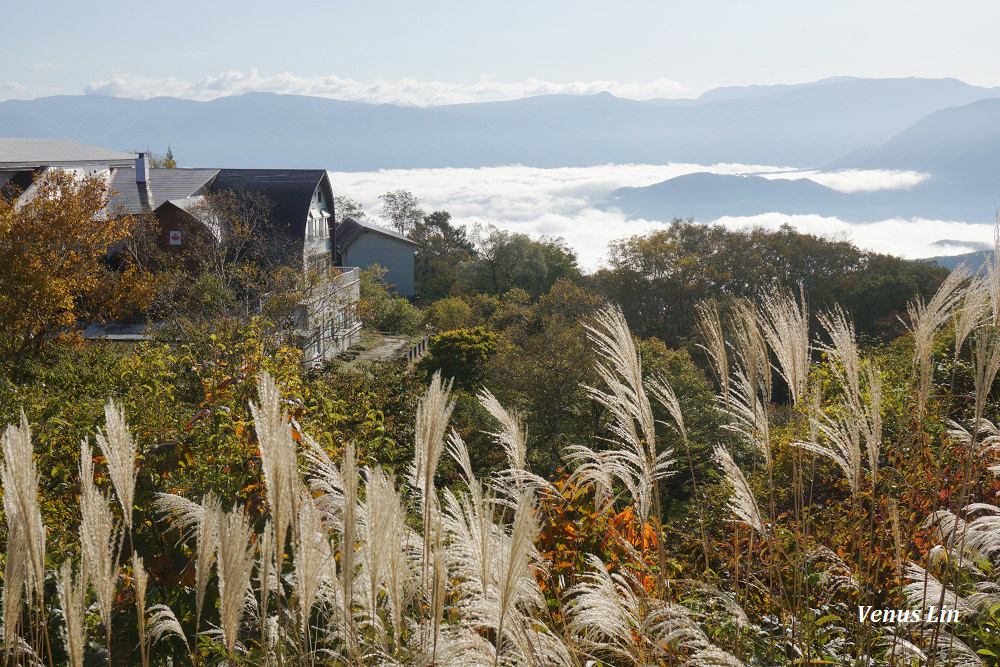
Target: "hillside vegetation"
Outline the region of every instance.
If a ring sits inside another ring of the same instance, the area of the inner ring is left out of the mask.
[[[910,263],[789,230],[734,232],[677,221],[667,229],[615,243],[604,271],[584,276],[562,242],[483,229],[463,240],[441,215],[425,229],[424,266],[454,269],[424,274],[439,294],[412,317],[369,275],[364,306],[383,327],[416,326],[432,334],[429,354],[412,370],[401,362],[327,366],[306,372],[277,306],[248,311],[242,287],[210,301],[189,290],[158,339],[130,346],[84,341],[65,328],[41,340],[30,357],[4,357],[0,414],[9,425],[2,438],[4,653],[11,664],[838,665],[996,665],[999,469],[995,380],[1000,367],[1000,265],[980,275]],[[205,266],[122,263],[145,290],[212,282]]]

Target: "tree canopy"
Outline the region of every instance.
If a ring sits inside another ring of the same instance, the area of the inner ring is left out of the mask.
[[[14,198],[21,193],[8,192],[0,197],[0,357],[16,359],[37,351],[55,337],[73,334],[83,324],[127,314],[148,299],[152,288],[128,262],[116,271],[107,260],[108,251],[120,246],[130,234],[135,220],[130,216],[108,216],[106,210],[110,193],[106,181],[99,175],[78,178],[67,171],[53,170],[38,178],[28,196],[19,202]]]

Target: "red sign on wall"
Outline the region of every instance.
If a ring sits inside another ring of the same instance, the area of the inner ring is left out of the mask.
[[[182,245],[181,236],[181,232],[178,230],[171,230],[168,235],[169,241],[169,245]]]

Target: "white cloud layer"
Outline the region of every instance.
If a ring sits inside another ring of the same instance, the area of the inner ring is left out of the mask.
[[[807,171],[793,171],[759,174],[765,178],[794,180],[807,179],[828,187],[845,193],[864,192],[872,192],[882,190],[908,190],[930,177],[930,174],[915,171],[869,170],[848,169],[831,172]]]
[[[607,91],[617,96],[634,99],[684,96],[692,92],[677,82],[663,78],[645,83],[609,81],[580,81],[561,83],[530,78],[522,81],[502,82],[486,76],[471,84],[463,84],[407,79],[387,79],[380,77],[370,81],[362,81],[334,76],[305,77],[286,72],[272,75],[261,74],[256,68],[247,72],[233,71],[192,81],[172,77],[162,78],[146,78],[130,75],[122,75],[88,84],[84,89],[84,93],[143,99],[162,96],[169,96],[202,101],[254,91],[304,95],[372,103],[388,103],[423,106],[518,99],[524,97],[547,94],[565,94],[584,95]]]
[[[376,216],[381,193],[402,188],[418,196],[425,211],[447,209],[458,224],[489,223],[514,232],[562,236],[578,254],[581,265],[590,271],[602,265],[611,241],[665,227],[666,221],[628,219],[621,211],[600,207],[614,189],[625,186],[645,186],[688,173],[703,171],[724,174],[752,173],[770,174],[789,170],[757,165],[722,164],[707,166],[691,164],[648,165],[643,164],[551,169],[511,166],[473,169],[468,168],[389,170],[374,172],[330,172],[335,192],[359,201],[371,215]],[[758,216],[720,219],[720,223],[732,228],[756,225],[774,229],[786,223],[803,232],[850,240],[861,247],[910,258],[968,252],[966,247],[933,245],[941,239],[991,243],[993,226],[922,219],[895,219],[859,225],[817,215],[790,215],[770,213]],[[870,177],[860,171],[850,176],[859,183],[869,178],[874,182],[891,183],[897,177],[874,172]]]

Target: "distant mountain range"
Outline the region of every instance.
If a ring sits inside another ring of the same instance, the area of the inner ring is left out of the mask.
[[[993,201],[1000,193],[1000,89],[972,86],[953,79],[877,79],[835,78],[807,84],[718,88],[692,100],[626,100],[604,93],[591,96],[542,96],[506,102],[465,104],[424,108],[357,103],[301,96],[252,93],[205,102],[166,98],[139,100],[97,96],[64,96],[0,102],[0,137],[61,137],[115,149],[164,151],[168,143],[182,166],[302,168],[360,171],[396,168],[475,167],[517,164],[539,167],[587,166],[614,163],[743,163],[809,169],[869,169],[916,170],[932,176],[908,190],[846,194],[807,180],[771,180],[758,176],[692,174],[647,187],[621,189],[607,202],[634,217],[666,219],[689,216],[701,221],[769,212],[823,214],[858,223],[900,216],[987,222],[993,219]]]
[[[64,96],[0,102],[0,136],[21,137],[55,136],[122,150],[150,147],[162,152],[169,143],[183,166],[322,168],[344,171],[429,167],[472,167],[518,164],[541,167],[584,166],[614,163],[729,162],[815,168],[883,143],[935,111],[1000,96],[1000,89],[971,86],[954,79],[874,79],[836,78],[808,84],[715,89],[694,100],[632,101],[603,93],[591,96],[542,96],[506,102],[478,103],[424,108],[367,104],[301,96],[252,93],[205,102],[166,98],[139,100],[98,96]]]
[[[954,220],[983,223],[993,221],[1000,192],[1000,99],[986,98],[968,104],[942,109],[931,113],[879,145],[856,149],[824,166],[825,171],[852,169],[910,170],[931,175],[913,188],[846,194],[805,179],[793,181],[770,180],[761,176],[733,176],[713,174],[691,174],[643,188],[623,188],[615,192],[610,203],[634,217],[662,220],[665,215],[710,220],[725,215],[754,215],[769,212],[791,214],[814,213],[853,222],[870,222],[894,217]]]

